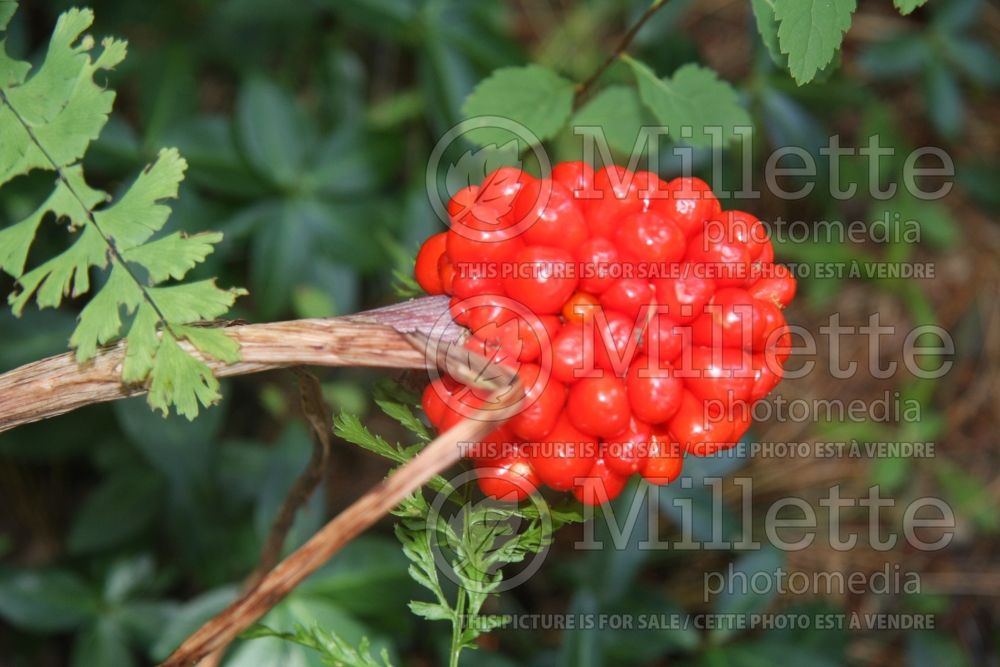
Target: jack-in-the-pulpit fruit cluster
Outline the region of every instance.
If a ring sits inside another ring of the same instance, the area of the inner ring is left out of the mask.
[[[761,222],[748,212],[723,210],[708,184],[694,177],[664,181],[651,172],[632,172],[616,166],[595,170],[583,162],[565,162],[540,179],[513,168],[498,169],[477,186],[464,187],[449,201],[450,230],[427,239],[416,258],[415,278],[427,293],[451,295],[451,318],[468,329],[467,347],[516,372],[526,393],[516,414],[466,452],[478,468],[480,488],[489,496],[518,501],[542,484],[559,491],[572,491],[583,503],[602,503],[617,496],[634,473],[657,485],[678,478],[686,455],[705,456],[735,445],[750,426],[752,407],[780,382],[791,338],[782,311],[794,297],[796,282],[787,268],[774,262],[774,249]],[[486,392],[442,376],[429,384],[422,399],[427,417],[438,430],[444,431],[488,403]]]

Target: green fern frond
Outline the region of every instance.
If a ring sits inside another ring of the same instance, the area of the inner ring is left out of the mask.
[[[171,406],[189,418],[219,399],[219,384],[202,357],[231,362],[239,359],[238,345],[220,330],[190,325],[223,316],[245,290],[217,288],[213,280],[184,284],[163,284],[181,280],[211,253],[223,235],[216,233],[159,235],[171,212],[165,201],[176,198],[188,164],[174,148],[163,149],[117,200],[87,184],[80,161],[107,122],[116,94],[95,81],[95,75],[120,63],[126,55],[126,42],[106,37],[98,48],[87,31],[95,18],[89,9],[72,9],[60,15],[43,62],[33,73],[29,64],[10,59],[0,43],[0,186],[35,169],[56,173],[53,192],[33,213],[0,231],[0,269],[16,279],[16,289],[7,299],[18,316],[32,299],[41,308],[58,307],[66,297],[78,297],[91,291],[91,271],[105,270],[107,278],[80,313],[78,325],[69,340],[79,362],[84,363],[96,354],[98,347],[123,337],[127,343],[122,382],[148,384],[149,405],[166,413]],[[50,217],[66,222],[75,239],[66,251],[26,271],[28,256],[41,223]],[[0,31],[5,27],[17,5],[10,0],[0,0]]]

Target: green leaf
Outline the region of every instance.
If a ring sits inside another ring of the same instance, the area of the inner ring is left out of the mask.
[[[611,86],[603,90],[580,109],[572,119],[571,126],[574,132],[579,132],[583,128],[592,127],[596,129],[587,131],[600,135],[601,131],[612,150],[625,154],[630,154],[636,143],[642,127],[647,124],[647,115],[635,90],[626,86]]]
[[[964,121],[965,106],[961,89],[957,77],[945,65],[938,61],[932,61],[926,69],[924,83],[927,112],[937,131],[945,138],[954,140],[961,132]]]
[[[109,478],[88,495],[76,515],[67,540],[67,549],[74,554],[91,553],[118,544],[137,535],[151,524],[160,506],[160,494],[163,489],[161,479],[142,469],[129,468]]]
[[[8,23],[16,11],[17,9],[17,0],[0,0],[0,30],[5,29]]]
[[[941,44],[948,59],[953,68],[962,73],[970,80],[982,86],[993,88],[1000,86],[1000,57],[990,45],[964,34],[957,35],[948,33],[940,36]]]
[[[800,85],[807,83],[832,60],[834,55],[840,48],[844,34],[850,28],[852,15],[856,9],[856,0],[773,0],[775,16],[779,22],[778,35],[781,52],[788,55],[788,67],[795,81]]]
[[[89,145],[96,138],[107,121],[115,96],[114,92],[94,82],[95,72],[111,69],[125,58],[125,42],[108,38],[102,40],[99,55],[92,60],[95,42],[91,36],[82,34],[93,24],[93,11],[73,8],[59,16],[42,65],[27,79],[28,68],[9,59],[5,52],[0,59],[0,73],[5,77],[0,82],[0,127],[4,127],[4,140],[0,145],[0,185],[19,175],[38,168],[52,170],[52,163],[62,168],[81,158]],[[9,6],[2,13],[9,14]]]
[[[238,592],[237,586],[225,586],[204,593],[184,604],[162,630],[156,642],[150,650],[150,655],[156,663],[163,660],[187,638],[205,622],[228,606],[235,598]]]
[[[104,665],[118,667],[131,667],[137,664],[129,648],[125,634],[120,626],[109,618],[100,618],[87,628],[74,639],[71,667],[90,667],[96,665]]]
[[[927,3],[927,0],[894,0],[894,4],[901,14],[905,16],[910,14],[917,8]]]
[[[167,336],[162,339],[158,348],[151,373],[152,379],[149,388],[148,401],[150,406],[166,415],[172,405],[178,413],[193,420],[199,412],[199,404],[206,407],[213,404],[220,398],[218,382],[207,365],[185,352],[173,337]]]
[[[548,69],[537,65],[497,69],[486,79],[479,83],[463,104],[462,111],[465,118],[472,122],[477,118],[491,116],[505,118],[523,125],[533,136],[514,135],[508,130],[491,126],[489,119],[484,119],[481,126],[467,132],[464,137],[472,143],[484,146],[493,144],[503,145],[516,138],[526,141],[530,144],[554,138],[571,114],[574,94],[573,83]]]
[[[736,90],[728,83],[719,79],[714,71],[694,64],[685,65],[676,71],[672,77],[660,79],[648,66],[628,56],[622,56],[632,68],[638,81],[640,97],[645,105],[666,128],[674,139],[684,141],[694,146],[710,146],[713,138],[706,133],[707,128],[721,128],[721,141],[726,142],[736,138],[736,127],[748,127],[752,125],[749,113],[740,105]],[[685,128],[690,129],[692,137],[685,136]]]
[[[933,55],[927,41],[922,35],[905,33],[876,42],[867,48],[860,56],[860,62],[865,70],[875,78],[886,79],[909,75],[919,72],[932,59]]]
[[[787,67],[787,58],[781,51],[778,38],[778,24],[775,15],[774,0],[751,0],[751,5],[757,27],[763,43],[774,63],[783,68]]]
[[[304,128],[305,120],[290,96],[271,82],[260,79],[253,79],[244,85],[240,91],[236,112],[240,142],[249,161],[260,174],[268,176],[277,184],[290,187],[301,173],[310,139]]]
[[[16,572],[0,573],[0,616],[8,622],[23,629],[38,632],[61,632],[76,628],[97,614],[99,601],[94,591],[87,587],[76,575],[60,570],[21,570]]]
[[[119,338],[125,325],[123,316],[135,315],[124,334],[130,344],[122,374],[125,382],[143,382],[157,368],[168,372],[182,370],[179,363],[158,363],[156,357],[161,345],[158,336],[187,338],[205,355],[235,359],[235,346],[197,335],[184,336],[183,325],[223,314],[242,291],[194,286],[152,287],[167,279],[179,280],[206,257],[222,236],[216,233],[186,237],[178,233],[151,241],[168,219],[171,210],[163,201],[177,197],[187,164],[175,149],[162,149],[154,162],[143,170],[122,196],[106,207],[107,194],[89,187],[77,163],[105,123],[115,95],[93,81],[94,72],[112,67],[125,57],[125,43],[106,38],[99,56],[92,62],[93,39],[82,34],[94,20],[91,11],[70,10],[59,18],[45,61],[29,79],[0,90],[0,126],[8,128],[0,152],[0,182],[38,167],[58,173],[53,192],[35,212],[0,233],[0,268],[17,278],[16,289],[8,298],[18,316],[33,297],[40,308],[58,307],[66,296],[78,297],[90,290],[90,270],[112,267],[105,283],[80,312],[79,324],[69,340],[81,363],[95,356],[98,347]],[[214,378],[199,391],[197,377],[160,377],[149,400],[164,409],[183,400],[185,415],[196,416],[199,403],[206,406],[219,398]],[[69,230],[79,233],[69,249],[24,274],[25,264],[41,221],[50,213],[69,222]],[[206,364],[192,357],[187,365],[208,373]],[[187,308],[177,308],[177,295],[188,294]],[[149,284],[140,281],[143,273]]]
[[[306,628],[298,624],[292,632],[281,632],[259,624],[244,632],[242,638],[250,639],[275,638],[301,645],[316,651],[325,664],[337,667],[391,667],[388,654],[384,649],[377,658],[372,655],[370,642],[367,637],[363,637],[356,648],[334,632],[322,629],[317,626]]]

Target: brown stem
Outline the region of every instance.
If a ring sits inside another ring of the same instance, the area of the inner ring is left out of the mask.
[[[328,523],[302,546],[264,576],[256,586],[190,636],[160,667],[184,667],[198,664],[200,660],[226,646],[243,631],[276,605],[299,584],[328,561],[337,551],[399,504],[407,496],[458,460],[461,454],[461,443],[476,442],[498,427],[496,407],[478,411],[429,443],[420,453],[393,473]],[[512,407],[523,394],[523,387],[503,369],[497,369],[496,379],[490,383],[501,407]]]
[[[624,35],[615,49],[587,79],[576,87],[576,99],[581,100],[593,85],[606,71],[627,49],[640,30],[657,11],[667,4],[668,0],[655,0],[632,27]]]
[[[204,360],[218,377],[241,375],[291,366],[359,366],[393,368],[425,368],[428,364],[421,350],[415,349],[402,334],[435,331],[435,336],[444,340],[457,338],[460,328],[446,324],[448,297],[426,297],[383,308],[342,317],[230,326],[224,330],[241,345],[241,361],[229,365],[210,358]],[[124,386],[120,379],[125,353],[124,342],[101,349],[95,358],[79,365],[71,352],[34,362],[0,375],[0,432],[71,411],[84,406],[146,393],[145,386]],[[189,344],[181,343],[188,352],[200,356]]]
[[[303,471],[291,487],[272,523],[256,567],[245,581],[243,587],[244,592],[250,590],[279,562],[284,545],[298,510],[306,504],[324,477],[332,448],[333,424],[330,411],[325,402],[319,380],[312,374],[299,366],[292,369],[298,378],[301,407],[304,418],[309,424],[314,443],[313,452]],[[200,661],[199,667],[213,667],[221,663],[228,645],[222,645]]]

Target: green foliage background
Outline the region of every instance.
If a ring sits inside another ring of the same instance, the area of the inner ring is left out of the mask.
[[[755,201],[744,205],[767,219],[878,218],[885,209],[917,219],[924,233],[921,245],[799,243],[777,248],[784,261],[894,259],[995,264],[998,161],[995,111],[998,76],[996,8],[978,0],[897,1],[905,19],[886,2],[860,2],[843,53],[827,47],[830,30],[809,43],[823,47],[805,52],[794,44],[810,35],[789,27],[827,6],[829,25],[847,28],[854,0],[713,2],[673,0],[636,36],[633,60],[612,67],[598,92],[575,110],[567,88],[592,72],[647,3],[617,0],[572,3],[439,0],[311,0],[300,2],[176,0],[152,3],[95,0],[95,34],[128,38],[129,57],[103,80],[118,93],[113,114],[83,163],[91,186],[119,195],[164,146],[176,146],[189,166],[167,229],[225,235],[187,278],[248,287],[231,316],[256,321],[346,313],[393,300],[392,269],[408,274],[418,242],[440,228],[425,195],[424,169],[434,140],[470,112],[501,112],[487,85],[532,62],[559,74],[543,82],[555,98],[538,129],[557,159],[576,159],[579,148],[565,122],[602,124],[619,158],[650,113],[667,123],[686,110],[654,103],[674,87],[713,91],[706,103],[722,124],[752,120],[760,149],[797,144],[817,155],[831,133],[841,132],[859,146],[872,132],[902,151],[918,145],[942,145],[957,159],[959,192],[931,206],[911,199],[833,201],[822,186],[801,202]],[[223,401],[193,422],[153,414],[141,399],[96,407],[0,435],[0,666],[141,666],[162,658],[202,621],[230,601],[255,560],[279,503],[310,455],[310,440],[297,415],[293,378],[272,374],[222,384]],[[884,632],[849,639],[844,632],[548,631],[499,633],[463,665],[758,665],[782,660],[814,665],[863,664],[978,664],[999,650],[995,599],[926,586],[923,594],[889,599],[790,601],[808,613],[864,608],[934,612],[942,623],[932,632]],[[964,541],[931,567],[956,572],[997,573],[996,412],[955,424],[955,404],[968,398],[947,383],[910,382],[892,388],[924,406],[921,423],[816,424],[803,439],[938,440],[939,458],[854,461],[849,478],[879,484],[899,498],[940,494],[959,510]],[[397,665],[439,663],[448,641],[446,630],[413,618],[406,605],[419,597],[388,523],[356,542],[268,616],[268,626],[291,633],[297,624],[331,629],[354,647],[364,634]],[[707,611],[697,595],[703,571],[735,562],[748,573],[782,565],[785,554],[643,552],[637,535],[624,549],[593,553],[574,552],[567,537],[529,584],[501,597],[495,612],[639,612]],[[789,318],[808,327],[854,302],[889,309],[900,323],[941,322],[959,336],[959,367],[990,374],[997,362],[983,352],[996,334],[978,308],[996,285],[817,278],[802,281],[802,299]],[[0,371],[65,350],[83,301],[62,310],[0,311]],[[298,517],[287,547],[292,548],[386,472],[385,462],[343,444],[322,490]],[[400,431],[371,405],[373,374],[344,370],[323,375],[325,392],[333,408],[359,414],[390,440]],[[9,28],[7,50],[36,64],[64,2],[25,2]],[[319,664],[315,651],[268,637],[235,645],[226,664],[258,667]],[[29,217],[52,190],[51,176],[29,173],[0,190],[0,227]],[[669,491],[703,509],[708,499],[701,478],[782,463],[727,459],[690,462],[693,489]],[[45,224],[30,258],[59,254],[67,245],[65,230]],[[717,599],[716,611],[774,609],[770,596]],[[867,182],[865,161],[846,159],[840,166],[849,182]],[[739,155],[727,155],[726,181],[741,178]],[[663,503],[664,531],[676,530],[676,507]],[[792,478],[780,492],[807,495],[812,490]],[[899,176],[903,165],[891,161],[883,177]],[[707,169],[709,153],[700,150],[695,167]],[[712,517],[698,511],[697,525],[707,530]],[[708,81],[711,67],[730,85]],[[0,281],[4,295],[15,288],[5,275]]]

